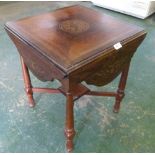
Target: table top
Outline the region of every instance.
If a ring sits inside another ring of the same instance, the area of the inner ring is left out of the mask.
[[[92,61],[98,57],[106,53],[107,49],[114,48],[115,43],[121,42],[122,45],[127,43],[128,39],[144,33],[143,29],[137,26],[124,22],[120,21],[116,18],[114,18],[108,15],[100,13],[92,9],[77,5],[60,9],[53,12],[48,13],[35,16],[28,17],[23,19],[11,22],[7,22],[5,26],[16,35],[23,40],[29,45],[45,56],[51,61],[65,71],[69,72],[75,68],[80,67],[88,62]]]

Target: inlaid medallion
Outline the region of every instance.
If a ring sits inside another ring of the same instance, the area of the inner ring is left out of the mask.
[[[77,34],[87,31],[89,28],[89,24],[86,22],[80,19],[71,19],[63,21],[59,24],[59,29],[65,32],[72,34],[75,34],[73,35]]]

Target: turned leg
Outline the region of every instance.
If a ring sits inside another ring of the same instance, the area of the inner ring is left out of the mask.
[[[125,95],[125,93],[124,92],[127,80],[129,68],[129,66],[128,64],[122,72],[118,88],[117,93],[115,100],[115,103],[113,111],[116,113],[118,113],[120,108],[120,104]]]
[[[66,108],[66,121],[65,128],[66,144],[66,148],[68,152],[71,152],[73,149],[73,139],[75,134],[74,125],[74,109],[73,111],[74,106],[73,97],[71,93],[67,93],[66,99],[67,97]]]
[[[23,78],[24,78],[25,90],[28,97],[28,102],[30,107],[34,107],[35,103],[33,98],[33,94],[31,82],[29,72],[27,67],[23,60],[24,59],[20,56],[22,68]]]

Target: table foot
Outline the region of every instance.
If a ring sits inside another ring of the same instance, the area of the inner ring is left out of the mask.
[[[120,109],[120,104],[125,95],[124,92],[124,90],[117,89],[119,90],[117,92],[115,104],[113,110],[114,113],[118,113]]]
[[[127,80],[128,73],[129,69],[129,65],[131,64],[128,64],[124,69],[122,72],[118,88],[116,97],[115,97],[116,99],[115,104],[113,110],[113,112],[118,113],[120,108],[120,104],[125,95],[125,93],[124,92]]]
[[[65,129],[66,143],[66,148],[67,152],[72,152],[74,147],[73,140],[75,133],[74,129],[70,130]]]
[[[68,152],[72,152],[74,146],[73,141],[74,135],[75,137],[74,122],[74,112],[73,108],[74,104],[73,99],[73,95],[71,93],[67,93],[67,94],[66,98],[67,96],[66,109],[66,123],[64,133],[65,131],[66,143],[66,149]]]
[[[114,113],[118,113],[120,109],[120,101],[116,101],[114,106],[113,111]]]
[[[32,100],[28,102],[29,107],[31,108],[35,107],[35,103],[34,100]]]
[[[24,81],[25,86],[25,90],[28,98],[28,103],[30,107],[34,107],[35,105],[34,99],[33,98],[33,94],[31,81],[29,73],[28,68],[24,62],[22,56],[20,56],[21,59],[22,69]]]
[[[28,98],[28,103],[29,107],[34,107],[35,106],[35,102],[33,98],[33,94],[32,89],[28,88],[30,89],[26,89],[26,93]]]

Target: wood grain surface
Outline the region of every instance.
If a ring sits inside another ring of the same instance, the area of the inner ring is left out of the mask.
[[[33,97],[33,92],[63,93],[66,97],[66,121],[65,125],[66,147],[68,152],[73,151],[73,139],[75,135],[74,122],[74,100],[86,94],[89,95],[106,96],[115,97],[114,112],[118,112],[120,108],[120,104],[125,94],[124,92],[128,75],[129,67],[132,57],[138,47],[146,36],[146,32],[141,28],[118,20],[105,14],[101,14],[91,9],[80,6],[74,6],[56,10],[56,11],[11,22],[5,23],[5,28],[8,34],[16,46],[21,56],[22,67],[26,91],[29,101],[30,106],[34,106],[35,104]],[[80,84],[83,80],[88,84],[92,84],[98,86],[103,86],[109,83],[117,77],[122,72],[117,92],[100,92],[92,91]],[[43,81],[51,81],[55,79],[59,80],[62,85],[59,89],[33,88],[31,82],[28,70],[29,68],[37,78]],[[120,47],[117,49],[113,46],[119,43]]]
[[[127,43],[129,38],[134,37],[134,35],[141,33],[143,36],[144,32],[143,29],[139,27],[121,21],[105,14],[98,13],[98,12],[88,8],[81,6],[78,5],[56,10],[56,11],[31,17],[27,17],[27,18],[16,21],[6,23],[6,28],[12,31],[26,42],[47,58],[58,66],[63,70],[68,73],[82,66],[95,59],[106,52],[108,48],[113,48],[113,45],[119,42]]]

